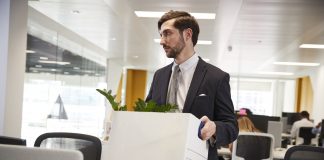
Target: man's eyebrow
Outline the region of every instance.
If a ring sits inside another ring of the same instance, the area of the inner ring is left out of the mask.
[[[172,31],[170,30],[172,29],[164,29],[166,30],[162,30],[162,32],[160,30],[160,34],[163,33],[168,32]]]

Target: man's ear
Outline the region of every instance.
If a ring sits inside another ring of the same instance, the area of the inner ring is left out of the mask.
[[[192,29],[191,28],[187,28],[185,31],[185,35],[184,33],[185,37],[186,41],[187,40],[192,38]]]

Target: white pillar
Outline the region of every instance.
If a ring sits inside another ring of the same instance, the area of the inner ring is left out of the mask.
[[[314,98],[313,101],[313,112],[311,115],[313,116],[310,118],[314,119],[314,120],[316,124],[322,120],[323,118],[324,120],[324,108],[323,110],[324,104],[324,97],[323,99],[324,91],[324,85],[323,81],[324,77],[324,66],[320,66],[317,70],[317,71],[312,73],[310,77],[313,85]]]
[[[26,54],[27,30],[28,0],[1,0],[0,3],[0,63],[0,134],[9,136],[20,137],[21,133],[23,94],[24,76],[25,72]]]

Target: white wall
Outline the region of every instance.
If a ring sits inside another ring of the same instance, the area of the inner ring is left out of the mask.
[[[313,102],[313,113],[311,114],[312,118],[316,124],[323,119],[324,119],[324,82],[323,84],[324,76],[324,67],[322,64],[316,71],[311,73],[310,76],[311,81],[313,85],[313,92],[314,97]]]
[[[0,90],[0,134],[4,134],[4,123],[5,103],[6,88],[7,68],[8,49],[8,45],[9,25],[9,16],[10,0],[1,0],[0,3],[0,20],[1,18],[0,25],[0,36],[1,34],[0,41]]]
[[[14,0],[0,0],[0,13],[1,17],[0,34],[0,52],[1,56],[0,71],[0,128],[0,134],[10,136],[17,137],[21,137],[22,106],[24,77],[26,57],[27,26],[28,1]]]

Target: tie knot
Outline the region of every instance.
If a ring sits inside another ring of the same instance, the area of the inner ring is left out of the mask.
[[[179,65],[175,65],[174,70],[176,72],[180,72],[181,71]]]

